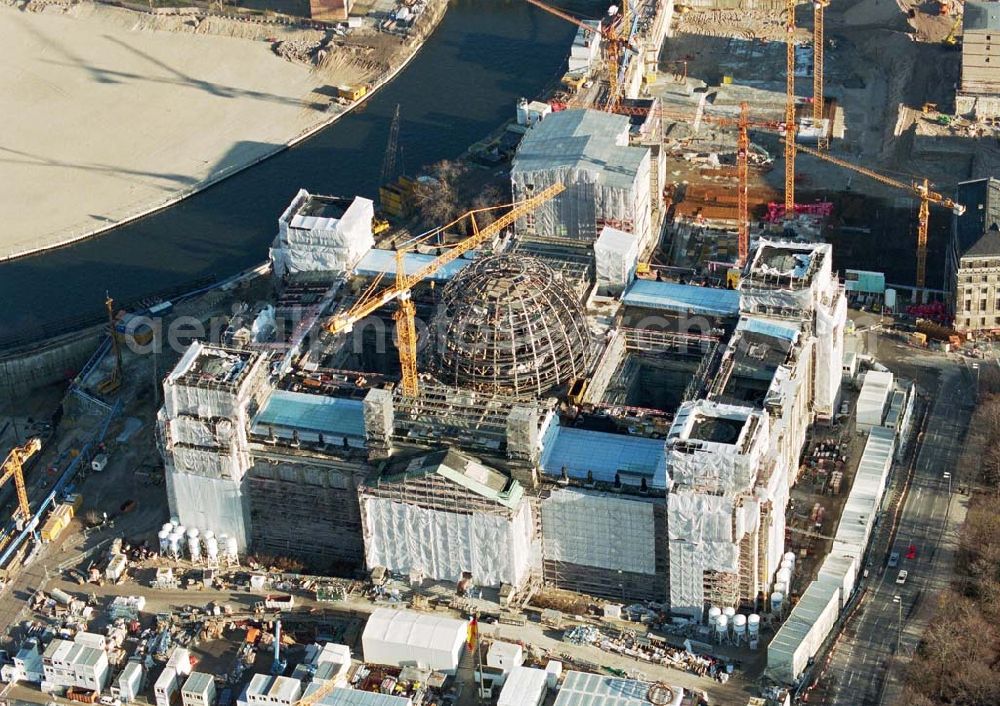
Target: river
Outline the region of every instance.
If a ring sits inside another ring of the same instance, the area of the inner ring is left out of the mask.
[[[211,276],[221,278],[265,260],[280,214],[298,189],[345,196],[359,194],[375,198],[389,126],[396,104],[401,106],[400,144],[408,173],[441,159],[455,157],[513,115],[518,96],[533,97],[564,70],[574,27],[518,0],[453,0],[442,23],[408,67],[364,105],[306,141],[165,210],[81,243],[0,265],[0,345],[26,336],[40,337],[80,325],[82,320],[101,313],[105,292],[126,303]],[[599,14],[605,3],[588,0],[563,1],[560,6],[591,16]]]

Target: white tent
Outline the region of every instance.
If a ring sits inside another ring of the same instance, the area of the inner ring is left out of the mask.
[[[547,689],[547,675],[544,670],[517,665],[513,668],[500,694],[497,706],[540,706],[544,700]]]
[[[468,625],[466,621],[380,607],[371,615],[365,627],[362,637],[363,656],[367,663],[400,666],[417,666],[451,674],[455,674],[468,634]]]

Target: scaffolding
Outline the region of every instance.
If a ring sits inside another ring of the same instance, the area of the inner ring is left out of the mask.
[[[328,568],[329,564],[351,567],[358,567],[363,560],[362,526],[356,487],[367,476],[367,466],[361,458],[355,464],[328,456],[307,456],[294,449],[260,449],[254,451],[255,462],[244,483],[251,521],[252,544],[257,552],[297,558],[316,568]]]
[[[434,321],[436,377],[447,383],[480,392],[526,398],[537,397],[588,373],[593,349],[585,312],[558,275],[539,259],[509,255],[499,255],[479,259],[464,270],[442,292],[439,312]]]
[[[477,585],[499,586],[505,582],[516,589],[523,586],[529,578],[533,524],[530,505],[517,482],[454,450],[412,459],[399,473],[382,476],[361,486],[358,490],[367,567],[381,565],[392,571],[403,573],[417,571],[433,580],[458,581],[468,571]]]
[[[615,600],[664,600],[669,579],[669,565],[666,503],[663,498],[619,495],[585,488],[547,485],[539,497],[537,532],[542,541],[544,584]]]

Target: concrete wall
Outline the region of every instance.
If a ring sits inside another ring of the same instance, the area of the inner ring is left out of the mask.
[[[40,387],[72,380],[95,351],[107,326],[102,325],[80,331],[11,352],[0,352],[0,399],[14,399]]]
[[[983,95],[966,94],[960,92],[956,94],[956,114],[962,116],[970,116],[976,118],[1000,117],[1000,95],[987,96]]]

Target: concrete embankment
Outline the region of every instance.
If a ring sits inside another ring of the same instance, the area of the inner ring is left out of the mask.
[[[0,399],[14,400],[38,388],[71,380],[93,354],[108,326],[103,324],[72,332],[44,341],[0,353]]]

